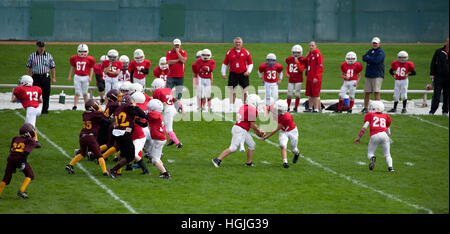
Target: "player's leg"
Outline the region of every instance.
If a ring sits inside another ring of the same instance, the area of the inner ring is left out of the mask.
[[[84,76],[83,78],[82,76],[81,83],[81,92],[83,96],[84,103],[86,103],[88,100],[88,94],[89,80],[89,76]]]
[[[348,87],[345,81],[344,82],[340,89],[338,103],[338,112],[342,112],[343,104],[343,100],[348,90]]]
[[[403,104],[402,113],[406,113],[407,111],[406,107],[407,105],[407,93],[409,82],[408,78],[407,78],[403,80],[402,81],[401,87],[400,89],[400,93],[402,100]]]
[[[112,78],[107,77],[105,78],[105,82],[104,93],[108,94],[107,93],[112,89]]]
[[[235,125],[231,129],[232,137],[230,146],[226,149],[217,157],[213,159],[212,160],[213,163],[215,167],[219,167],[222,160],[229,155],[235,152],[240,147],[241,143],[245,141],[245,136],[243,131],[245,131],[245,130]]]
[[[290,144],[290,149],[294,156],[293,162],[296,163],[298,159],[300,152],[298,148],[298,129],[296,128],[288,132],[288,136]]]
[[[400,88],[401,90],[400,84],[401,86],[400,80],[395,80],[394,91],[393,98],[394,104],[393,108],[388,111],[390,113],[395,113],[397,108],[398,102],[399,104],[399,99],[401,91]]]
[[[243,136],[244,134],[245,144],[246,144],[248,148],[247,153],[247,157],[246,166],[254,166],[253,162],[252,161],[253,152],[254,152],[256,145],[255,141],[254,141],[252,136],[246,131],[244,129]]]
[[[25,192],[25,191],[29,184],[34,178],[34,174],[32,169],[29,163],[25,163],[25,167],[23,171],[25,178],[17,194],[20,197],[24,198],[28,198],[28,196]]]
[[[178,147],[176,148],[182,148],[183,146],[181,142],[178,139],[174,131],[173,130],[173,118],[176,113],[176,110],[173,108],[168,108],[168,109],[164,111],[163,116],[164,121],[166,130],[169,136],[169,141],[168,146],[174,144]]]
[[[107,175],[106,165],[105,160],[102,155],[100,149],[100,148],[94,136],[86,136],[83,138],[86,138],[88,151],[92,152],[94,156],[97,160],[100,167],[103,175]]]
[[[12,159],[8,158],[8,160],[4,174],[2,181],[0,183],[0,197],[5,187],[10,184],[10,182],[12,178],[13,173],[17,172],[16,171],[16,163],[14,163],[10,161]]]
[[[145,136],[144,138],[132,140],[134,141],[133,142],[135,150],[135,161],[139,166],[142,170],[142,174],[149,174],[149,172],[145,164],[144,160],[142,160],[142,157],[138,154],[143,150],[146,140]]]
[[[302,82],[297,82],[299,83],[295,83],[294,89],[294,93],[296,98],[295,99],[295,103],[294,112],[298,112],[297,111],[300,101],[301,92]]]
[[[279,145],[281,150],[281,154],[283,162],[283,167],[285,168],[289,168],[288,162],[287,159],[287,145],[289,140],[288,133],[283,131],[280,131],[279,134]]]
[[[73,157],[69,164],[67,164],[65,168],[69,175],[74,173],[74,168],[75,164],[82,160],[87,154],[88,152],[88,147],[84,138],[85,137],[79,137],[79,144],[80,146],[79,153]]]
[[[390,139],[388,135],[384,132],[380,133],[379,132],[380,138],[380,144],[382,148],[386,162],[386,163],[388,167],[388,171],[392,172],[394,171],[393,166],[392,158],[390,152]]]
[[[375,165],[375,163],[376,159],[375,154],[377,147],[380,142],[379,143],[379,138],[377,134],[372,136],[371,136],[369,141],[367,154],[369,161],[369,169],[372,170],[374,169]]]
[[[266,82],[264,82],[265,94],[265,101],[266,109],[270,104],[271,88],[271,87],[270,83]]]
[[[75,92],[74,97],[74,107],[73,105],[72,110],[76,110],[77,109],[77,105],[79,100],[79,98],[82,92],[82,84],[81,86],[82,81],[82,77],[78,76],[79,75],[74,75],[73,82],[74,80],[74,88]]]
[[[29,123],[35,127],[36,127],[36,121],[37,117],[41,115],[41,109],[32,107],[31,106],[26,108],[26,112],[25,123]],[[37,144],[36,148],[40,148],[41,146],[39,142],[38,141],[38,136],[36,132],[35,139]]]
[[[152,163],[160,172],[159,178],[167,179],[171,178],[170,174],[169,173],[161,160],[162,151],[164,146],[166,142],[165,140],[163,141],[154,139],[153,142],[152,148],[150,154],[152,159]]]
[[[277,83],[273,83],[271,90],[271,95],[273,96],[274,102],[274,103],[278,101],[279,96],[278,89],[278,85]]]
[[[112,178],[116,178],[119,169],[120,169],[127,164],[131,162],[134,158],[134,153],[135,151],[133,142],[131,138],[131,134],[124,134],[124,135],[116,137],[115,138],[121,153],[121,154],[120,158],[118,162],[114,167],[109,170],[109,174]]]
[[[287,98],[288,112],[290,112],[291,99],[292,99],[294,91],[295,85],[294,83],[288,83],[287,95],[286,96]]]

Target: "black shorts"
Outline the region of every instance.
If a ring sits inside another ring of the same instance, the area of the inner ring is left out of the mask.
[[[100,77],[101,76],[96,74],[96,78],[97,82],[96,82],[98,89],[99,92],[103,92],[105,89],[105,81],[100,78]]]
[[[249,85],[249,76],[245,76],[244,73],[242,73],[238,74],[233,72],[229,72],[228,82],[228,86],[232,86],[234,88],[238,85],[239,85],[243,88],[247,88]]]

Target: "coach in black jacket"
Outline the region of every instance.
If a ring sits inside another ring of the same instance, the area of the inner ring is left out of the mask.
[[[442,114],[444,115],[448,115],[449,107],[449,95],[448,91],[449,79],[449,65],[448,61],[449,43],[449,37],[447,37],[445,47],[437,49],[433,56],[430,68],[430,77],[433,83],[434,91],[432,99],[431,108],[429,114],[433,115],[436,111],[438,109],[441,95],[441,91],[443,95],[443,99]]]

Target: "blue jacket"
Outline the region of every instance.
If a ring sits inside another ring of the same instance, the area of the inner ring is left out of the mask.
[[[367,63],[365,75],[365,77],[369,78],[373,78],[380,77],[384,78],[385,69],[384,62],[385,54],[384,50],[380,47],[376,49],[371,49],[362,57],[363,61]]]

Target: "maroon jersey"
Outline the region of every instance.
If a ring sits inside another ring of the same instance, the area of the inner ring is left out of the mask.
[[[306,59],[303,57],[298,58],[298,62],[296,63],[294,58],[295,57],[291,56],[287,58],[286,59],[286,63],[287,65],[286,70],[286,74],[289,74],[289,83],[296,83],[303,82],[303,73],[304,69],[306,66]]]
[[[13,138],[11,143],[10,150],[10,157],[15,157],[20,156],[21,158],[24,152],[30,153],[36,146],[38,144],[32,138],[28,137],[27,137],[18,136]]]
[[[117,102],[108,102],[108,103],[104,112],[104,115],[108,118],[110,118],[115,111],[119,105],[119,103]]]
[[[80,136],[84,134],[92,134],[96,136],[101,126],[101,121],[106,118],[102,112],[100,111],[85,111],[82,116],[83,122],[83,126],[80,132]]]
[[[125,130],[128,128],[133,128],[134,126],[135,114],[134,114],[130,111],[132,107],[130,104],[122,104],[115,110],[114,115],[115,121],[114,125],[114,129]]]
[[[37,108],[39,105],[39,99],[42,95],[42,91],[40,87],[36,86],[19,86],[14,89],[13,93],[20,102],[25,109],[30,106],[33,107]]]
[[[198,77],[203,78],[211,79],[212,77],[212,73],[216,65],[215,61],[213,60],[203,61],[202,59],[198,59],[192,66],[192,72],[198,74]]]

